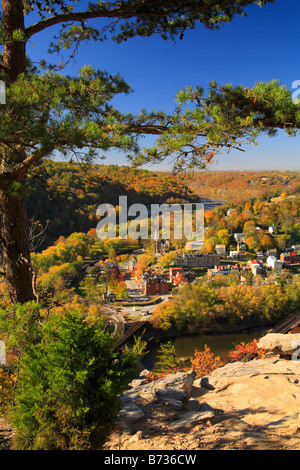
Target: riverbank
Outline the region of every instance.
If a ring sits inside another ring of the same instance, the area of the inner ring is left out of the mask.
[[[177,329],[176,327],[172,327],[167,330],[158,329],[152,326],[149,320],[145,321],[146,328],[143,334],[143,337],[145,340],[150,339],[163,339],[167,338],[172,339],[183,336],[191,336],[204,334],[205,335],[218,335],[236,333],[252,329],[257,329],[261,328],[266,330],[271,329],[274,325],[274,323],[246,323],[238,325],[231,325],[207,328],[202,328],[197,331],[192,332],[187,328]]]
[[[220,356],[221,360],[226,361],[227,355],[230,351],[234,350],[236,344],[243,342],[247,343],[255,339],[259,339],[272,328],[273,324],[264,324],[258,323],[246,324],[234,326],[230,325],[217,329],[211,328],[207,328],[191,333],[187,328],[179,330],[173,327],[168,330],[162,330],[154,328],[148,320],[140,331],[141,336],[147,343],[147,354],[143,357],[141,361],[144,367],[151,370],[155,363],[160,345],[163,343],[171,340],[174,345],[177,356],[182,361],[188,360],[194,353],[194,349],[203,350],[206,344],[216,356]]]

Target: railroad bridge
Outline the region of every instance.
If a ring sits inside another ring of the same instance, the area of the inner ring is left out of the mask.
[[[121,348],[136,332],[142,328],[142,326],[146,327],[146,322],[144,321],[138,321],[136,322],[130,323],[126,323],[125,325],[124,332],[122,336],[117,342],[114,346],[114,350],[117,350]]]

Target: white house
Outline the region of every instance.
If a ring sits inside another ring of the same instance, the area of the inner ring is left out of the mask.
[[[274,269],[274,268],[280,271],[282,270],[282,262],[279,260],[274,256],[268,256],[267,261],[267,266],[270,268]]]
[[[275,225],[271,225],[271,227],[270,225],[268,231],[273,234],[274,232],[275,234]]]
[[[236,233],[235,232],[234,237],[237,242],[245,242],[245,234],[243,233]]]

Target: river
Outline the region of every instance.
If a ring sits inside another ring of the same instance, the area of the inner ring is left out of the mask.
[[[215,355],[215,356],[219,356],[224,363],[228,360],[228,353],[234,350],[237,344],[250,342],[254,339],[258,339],[266,334],[266,328],[252,328],[234,333],[214,334],[206,334],[182,336],[172,339],[172,342],[175,348],[176,354],[179,359],[187,359],[193,356],[195,349],[203,351],[206,344]],[[148,346],[148,352],[143,358],[142,363],[148,370],[152,369],[155,363],[160,345],[162,341],[166,342],[169,340],[153,340]]]
[[[212,210],[216,208],[217,207],[221,206],[223,204],[222,201],[218,200],[208,199],[210,198],[204,197],[200,195],[200,202],[205,205],[205,210]]]
[[[174,342],[176,353],[178,357],[189,357],[193,355],[195,349],[202,351],[206,344],[216,356],[220,356],[221,360],[226,360],[228,353],[234,349],[236,345],[242,342],[248,343],[254,339],[258,339],[264,335],[266,330],[264,329],[252,329],[235,333],[189,336],[177,338]]]

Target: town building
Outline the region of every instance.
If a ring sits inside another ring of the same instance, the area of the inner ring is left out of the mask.
[[[227,275],[235,273],[240,273],[238,272],[248,270],[251,268],[243,267],[242,267],[238,265],[229,265],[225,266],[221,265],[223,266],[216,266],[212,269],[208,269],[207,273],[209,278],[214,277],[214,276],[219,274],[222,275]]]
[[[169,293],[170,285],[170,284],[167,280],[160,276],[152,273],[142,281],[141,286],[141,288],[143,295],[149,296],[154,295],[164,295]]]
[[[278,269],[276,270],[281,271],[282,269],[282,265],[283,265],[282,261],[278,260],[275,256],[268,256],[267,260],[266,262],[268,267],[274,269]]]
[[[286,252],[285,253],[281,253],[280,255],[280,259],[283,264],[290,264],[290,253]]]
[[[184,271],[183,267],[170,267],[169,270],[169,277],[170,281],[173,285],[177,285],[182,282],[193,282],[195,279],[195,273],[192,271]]]
[[[183,278],[184,282],[188,282],[189,283],[193,282],[196,278],[195,272],[191,271],[185,271],[183,274]]]
[[[299,264],[300,262],[300,255],[295,252],[284,252],[286,253],[281,253],[280,257],[280,261],[284,264],[290,265],[291,264]]]
[[[171,240],[169,239],[159,239],[155,238],[154,242],[155,250],[155,254],[159,254],[163,255],[170,251],[171,246]]]
[[[182,275],[183,275],[184,270],[182,266],[180,267],[170,267],[169,270],[169,278],[171,282],[172,282],[174,278],[175,278],[177,274]]]
[[[269,225],[268,231],[272,234],[276,233],[275,232],[275,225],[274,224],[270,226]]]
[[[237,244],[238,259],[243,260],[246,258],[247,245],[243,242],[241,242]]]
[[[296,251],[293,246],[290,246],[285,248],[285,252],[288,253],[295,252]]]
[[[110,292],[106,293],[103,293],[102,295],[102,299],[105,303],[109,303],[117,301],[116,300],[116,294],[112,293],[108,293]]]
[[[268,249],[266,255],[267,253],[267,257],[269,256],[273,256],[277,257],[277,249],[275,248],[271,248],[273,249]]]
[[[204,241],[199,241],[200,240],[196,241],[190,241],[186,242],[184,249],[188,251],[195,250],[193,251],[198,251],[202,249],[204,245]]]
[[[213,254],[203,254],[183,252],[184,253],[176,254],[174,261],[175,266],[181,266],[190,268],[191,267],[212,267],[220,264],[220,255],[212,253]]]
[[[265,261],[265,254],[261,251],[257,251],[256,254],[256,259],[259,261],[263,261],[261,262]]]
[[[217,275],[229,275],[232,271],[231,267],[230,266],[224,267],[226,266],[216,266],[212,269],[208,269],[207,273],[208,277],[209,278],[213,277]]]
[[[247,264],[251,269],[253,275],[261,274],[263,271],[260,263],[255,259],[256,260],[249,260],[247,263]]]
[[[236,233],[235,232],[234,237],[237,243],[245,242],[245,234],[243,233]]]
[[[217,254],[222,255],[220,256],[225,255],[226,255],[226,245],[222,244],[218,244],[220,245],[216,245],[215,249]]]
[[[196,277],[194,272],[192,271],[183,271],[183,273],[180,273],[178,272],[172,281],[172,285],[177,286],[178,286],[181,284],[188,283],[192,283],[195,279]]]

